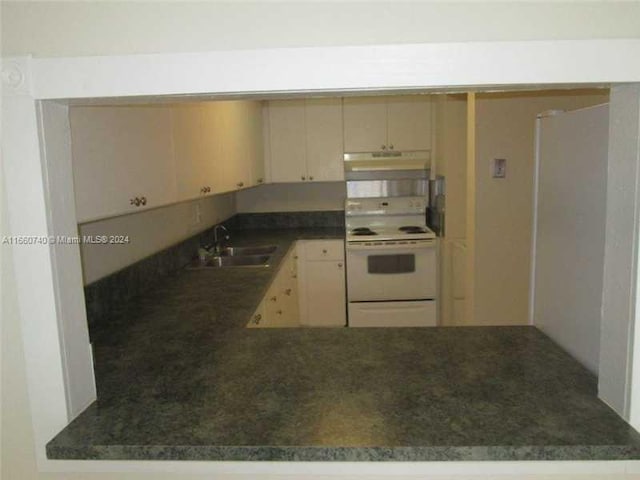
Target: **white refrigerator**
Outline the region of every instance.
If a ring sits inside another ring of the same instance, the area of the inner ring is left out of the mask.
[[[609,112],[607,104],[571,111],[553,111],[538,115],[536,137],[537,142],[534,211],[532,268],[530,313],[532,323],[539,328],[595,374],[598,370],[605,234],[608,135]]]

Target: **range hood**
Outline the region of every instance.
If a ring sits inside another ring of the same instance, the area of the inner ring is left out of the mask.
[[[390,151],[384,151],[348,153],[344,153],[344,167],[346,173],[353,172],[369,172],[418,170],[425,171],[430,168],[431,154],[430,150],[412,151]]]
[[[344,160],[345,178],[347,182],[347,198],[414,196],[428,196],[428,182],[431,164],[431,153],[428,149],[420,151],[380,151],[365,153],[344,153]]]

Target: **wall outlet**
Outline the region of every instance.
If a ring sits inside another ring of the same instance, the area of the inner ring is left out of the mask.
[[[193,204],[191,215],[191,230],[197,229],[197,228],[200,224],[202,221],[201,207],[200,202],[197,202]]]
[[[497,158],[492,160],[492,165],[491,169],[493,178],[506,178],[506,159],[502,158]]]

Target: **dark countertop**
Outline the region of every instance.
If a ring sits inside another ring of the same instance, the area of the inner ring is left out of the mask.
[[[596,397],[597,379],[534,327],[253,329],[243,328],[262,298],[288,248],[297,239],[344,238],[341,229],[304,229],[272,231],[246,231],[233,234],[231,244],[278,244],[271,267],[183,270],[125,309],[124,314],[96,337],[94,346],[98,399],[47,445],[49,459],[261,460],[394,461],[413,460],[527,460],[640,459],[640,435]]]

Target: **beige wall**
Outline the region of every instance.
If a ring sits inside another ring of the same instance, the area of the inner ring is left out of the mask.
[[[343,210],[346,193],[346,187],[344,182],[320,182],[314,183],[271,184],[236,192],[236,203],[238,212],[275,212],[298,211]]]
[[[476,199],[475,261],[475,312],[474,325],[508,325],[528,323],[528,307],[533,201],[534,136],[534,123],[537,114],[546,110],[561,109],[569,110],[606,102],[608,98],[606,91],[574,93],[567,91],[554,92],[477,94],[476,115]],[[507,158],[506,179],[494,179],[491,174],[490,163],[492,158]]]
[[[484,40],[499,40],[564,39],[640,37],[640,5],[636,2],[507,2],[488,4],[484,2],[252,2],[154,2],[153,7],[144,2],[25,2],[3,2],[2,49],[3,53],[48,56],[170,52],[300,46],[354,45]]]
[[[184,202],[135,214],[121,216],[80,225],[79,230],[80,235],[129,235],[130,244],[82,244],[81,250],[83,273],[83,281],[85,285],[119,270],[157,252],[192,236],[230,217],[235,214],[235,201],[233,192],[188,202]],[[194,224],[196,208],[200,209],[200,223]]]

